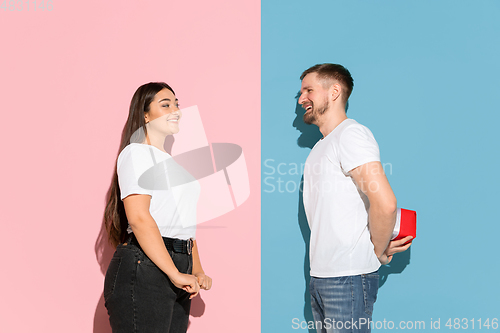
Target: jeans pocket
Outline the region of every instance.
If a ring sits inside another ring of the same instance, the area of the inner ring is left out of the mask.
[[[140,260],[142,264],[149,266],[158,268],[159,269],[155,263],[143,252],[141,251],[140,255],[139,256],[139,260]]]
[[[362,280],[364,300],[365,309],[365,313],[371,316],[373,312],[374,303],[376,302],[379,285],[379,276],[378,271],[368,274],[362,274]]]
[[[110,263],[105,276],[103,296],[106,301],[113,293],[115,288],[116,282],[117,277],[121,263],[121,257],[113,257]]]
[[[179,271],[180,272],[186,274],[191,274],[192,272],[192,256],[184,253],[179,253],[171,251],[169,251],[170,254],[173,262],[176,267]]]

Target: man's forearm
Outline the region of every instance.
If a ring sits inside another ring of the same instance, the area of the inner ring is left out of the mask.
[[[396,220],[397,208],[393,210],[393,209],[388,207],[384,207],[380,205],[370,205],[369,214],[369,226],[370,230],[371,240],[374,246],[374,250],[378,258],[383,254],[389,243],[394,229]]]
[[[378,258],[383,254],[389,243],[395,225],[397,210],[397,201],[380,162],[374,161],[362,165],[350,171],[350,173],[356,185],[367,197],[370,204],[369,213],[369,226],[371,238],[375,252]]]

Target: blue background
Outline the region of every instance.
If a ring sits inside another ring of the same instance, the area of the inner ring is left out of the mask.
[[[451,330],[445,325],[448,318],[467,318],[470,332],[473,317],[477,331],[479,319],[500,318],[498,240],[500,230],[498,214],[499,185],[498,172],[500,146],[498,137],[500,94],[500,0],[465,1],[423,0],[415,1],[389,0],[313,1],[264,1],[262,5],[262,332],[294,332],[307,330],[293,329],[293,317],[299,322],[312,320],[307,289],[309,266],[307,249],[309,232],[300,203],[301,166],[305,161],[313,144],[320,136],[316,127],[304,125],[296,100],[301,72],[314,64],[327,62],[340,63],[351,71],[355,84],[347,115],[370,128],[379,144],[382,160],[400,207],[418,211],[417,237],[409,252],[397,255],[390,266],[381,268],[381,286],[374,312],[373,321],[393,321],[396,327],[402,321],[425,321],[425,331],[430,331],[430,321],[441,320],[441,330]],[[466,319],[460,325],[464,331]]]

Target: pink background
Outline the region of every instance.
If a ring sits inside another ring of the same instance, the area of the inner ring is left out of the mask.
[[[109,187],[120,138],[132,94],[139,85],[152,81],[165,81],[173,87],[183,107],[198,104],[209,142],[229,142],[239,144],[243,149],[248,168],[251,190],[249,199],[237,209],[199,227],[197,235],[204,269],[214,280],[212,291],[203,291],[193,304],[190,332],[260,332],[260,1],[246,1],[107,2],[94,1],[53,1],[53,11],[29,10],[11,11],[0,9],[0,26],[2,33],[0,89],[3,130],[0,137],[2,156],[1,170],[3,176],[0,215],[4,264],[1,276],[0,319],[2,332],[110,332],[102,299],[103,275],[112,253],[100,238],[105,196]]]

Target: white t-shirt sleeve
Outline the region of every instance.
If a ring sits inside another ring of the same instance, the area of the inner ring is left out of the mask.
[[[357,167],[369,162],[380,161],[379,147],[371,131],[366,127],[360,124],[353,124],[346,128],[341,135],[339,142],[339,158],[343,173],[347,175],[349,171],[350,171]]]
[[[122,200],[132,194],[146,194],[152,196],[153,194],[153,190],[139,186],[139,179],[144,172],[153,166],[152,158],[147,151],[139,147],[126,146],[121,153],[117,162],[117,169],[118,179]]]

